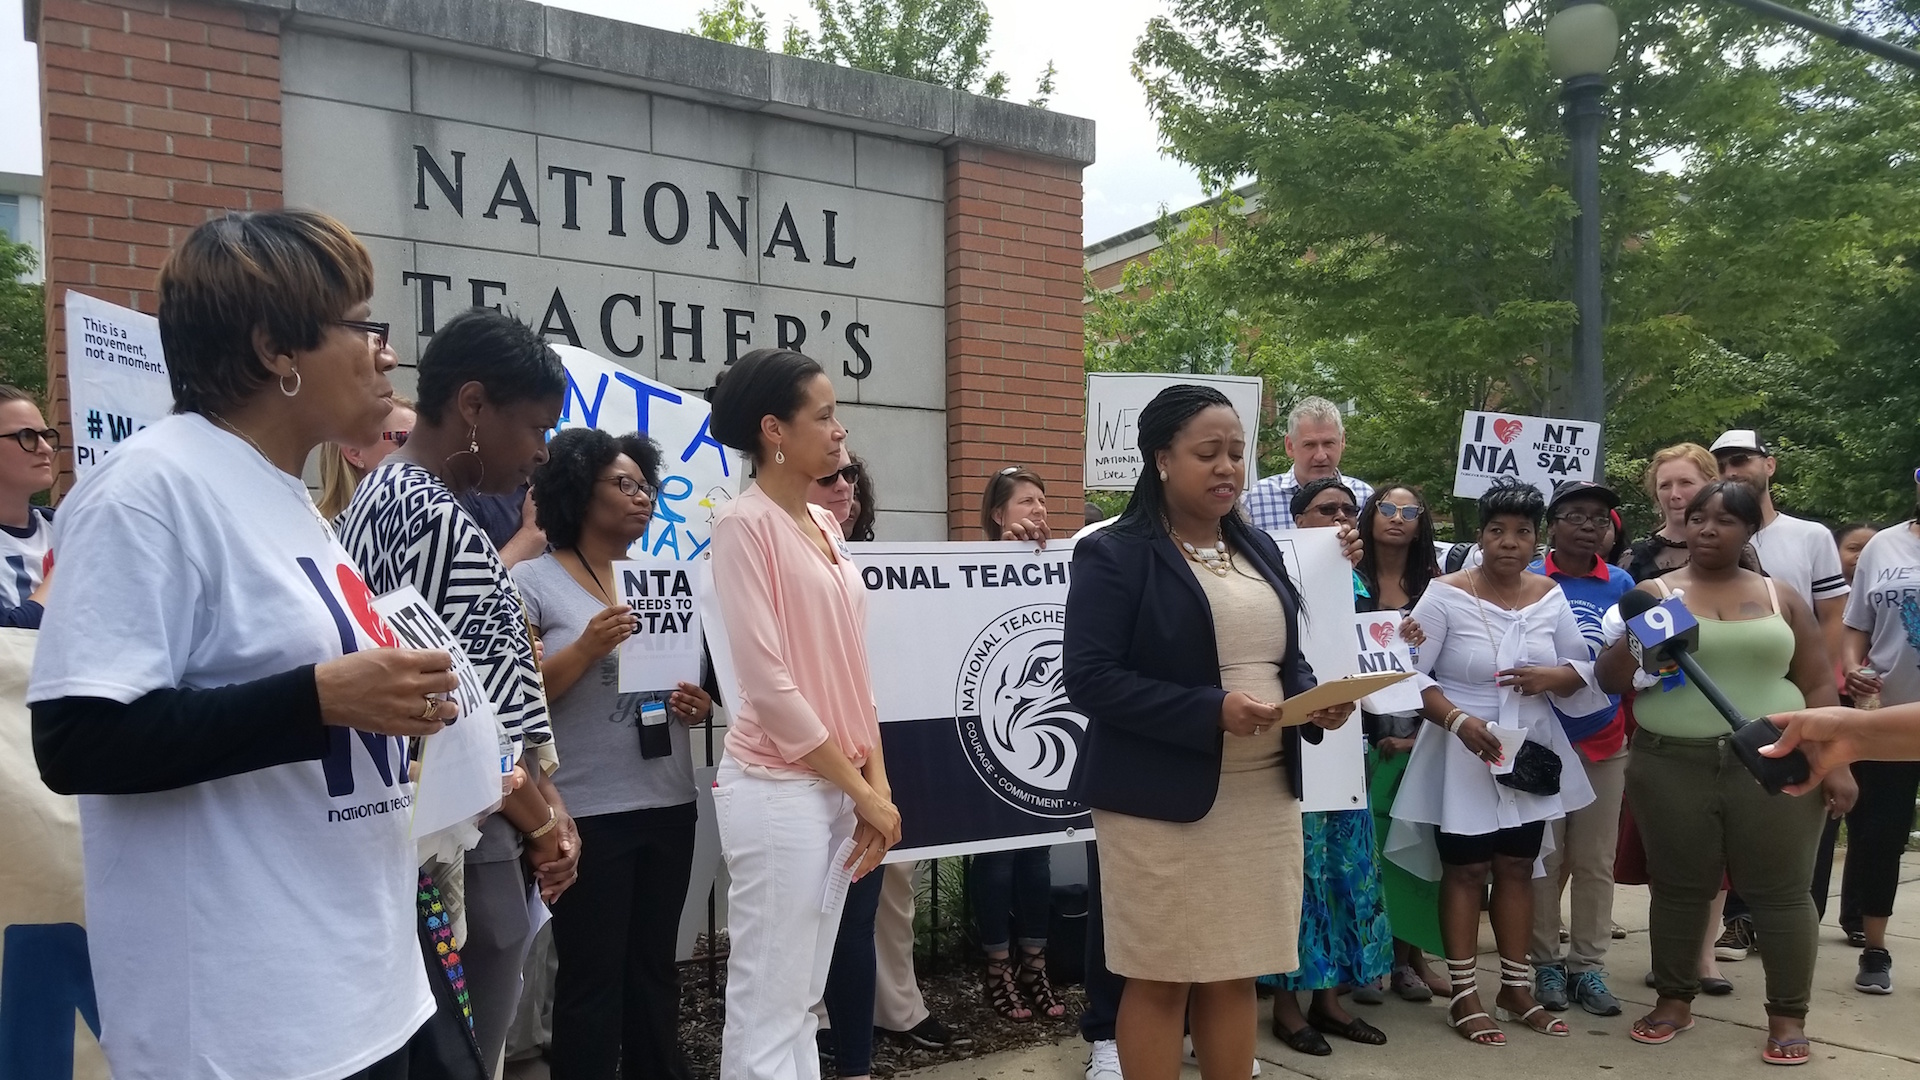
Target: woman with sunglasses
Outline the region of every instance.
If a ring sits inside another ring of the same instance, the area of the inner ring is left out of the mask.
[[[849,533],[855,514],[855,495],[860,469],[844,446],[840,447],[837,467],[833,472],[813,479],[807,486],[806,498],[808,502],[827,511],[839,525],[844,539],[852,540]]]
[[[1419,491],[1406,485],[1388,484],[1376,490],[1361,509],[1358,530],[1364,553],[1357,571],[1373,587],[1370,602],[1355,601],[1357,609],[1409,615],[1440,571],[1432,521]],[[1439,895],[1437,883],[1417,877],[1389,859],[1379,860],[1382,896],[1394,936],[1394,965],[1390,988],[1405,1001],[1424,1002],[1449,991],[1446,978],[1432,969],[1427,956],[1444,952],[1438,925]],[[1392,714],[1362,713],[1369,744],[1369,798],[1377,846],[1383,846],[1391,823],[1391,812],[1417,735],[1424,722],[1416,710]]]
[[[1275,1037],[1300,1053],[1326,1057],[1333,1052],[1323,1033],[1367,1045],[1385,1045],[1385,1033],[1346,1011],[1339,1002],[1341,985],[1365,988],[1387,975],[1392,966],[1392,937],[1381,896],[1371,815],[1366,809],[1302,813],[1304,884],[1296,970],[1261,980],[1276,988],[1271,1028]],[[1289,509],[1300,528],[1352,528],[1358,509],[1353,491],[1339,478],[1327,477],[1309,481],[1294,492]],[[1371,606],[1372,591],[1354,571],[1355,606]],[[1303,1015],[1295,993],[1310,990],[1312,1003]]]
[[[321,496],[316,503],[328,521],[335,521],[347,508],[357,487],[367,473],[404,445],[416,421],[416,415],[409,399],[396,395],[378,440],[365,446],[348,446],[334,443],[324,444],[320,449],[320,465]]]
[[[549,1060],[555,1080],[610,1080],[617,1075],[684,1080],[692,1074],[678,1044],[679,982],[675,960],[679,924],[691,877],[697,799],[687,729],[712,717],[714,702],[708,691],[690,681],[651,692],[620,692],[618,647],[638,630],[635,612],[619,598],[614,566],[644,537],[654,514],[661,460],[658,446],[638,433],[617,437],[595,429],[575,428],[556,434],[532,480],[539,493],[538,521],[553,549],[511,569],[545,653],[542,668],[555,738],[567,751],[552,779],[574,816],[583,841],[577,881],[553,906],[553,936],[558,965]]]
[[[1026,1020],[1038,1015],[1051,1019],[1065,1015],[1066,1007],[1050,984],[1046,962],[1052,890],[1050,848],[1041,846],[978,854],[971,859],[967,874],[978,940],[985,955],[984,988],[992,1008],[1010,1020]],[[1013,539],[1008,526],[1020,523],[1023,534],[1046,528],[1047,498],[1043,478],[1024,466],[1007,466],[990,478],[981,498],[980,523],[984,537],[990,541]],[[1015,943],[1021,948],[1017,963],[1011,953]]]
[[[53,509],[32,505],[33,496],[52,487],[54,460],[60,449],[59,430],[48,427],[33,396],[11,385],[0,386],[0,468],[0,555],[8,572],[0,574],[0,627],[39,628],[52,568],[51,528]]]

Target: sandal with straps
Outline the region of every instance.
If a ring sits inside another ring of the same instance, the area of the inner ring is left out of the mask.
[[[986,961],[983,981],[992,1008],[1000,1015],[1008,1020],[1023,1021],[1031,1019],[1034,1013],[1024,1005],[1016,984],[1013,961],[1009,958],[990,958]]]
[[[1571,1037],[1571,1029],[1565,1022],[1548,1014],[1548,1023],[1544,1026],[1536,1025],[1532,1019],[1535,1015],[1546,1013],[1546,1008],[1536,1002],[1532,1007],[1517,1013],[1496,1004],[1494,1012],[1498,1020],[1510,1022],[1518,1021],[1538,1033],[1556,1037]],[[1501,985],[1505,987],[1515,987],[1531,993],[1532,985],[1527,964],[1500,957]]]
[[[1473,957],[1462,960],[1446,958],[1445,963],[1453,993],[1449,1001],[1446,1023],[1470,1041],[1481,1046],[1505,1046],[1506,1040],[1504,1032],[1497,1027],[1491,1026],[1472,1031],[1462,1030],[1465,1025],[1476,1020],[1492,1021],[1486,1011],[1478,1011],[1456,1018],[1452,1010],[1463,1001],[1477,994],[1477,963]]]
[[[1019,968],[1016,978],[1018,989],[1032,1005],[1034,1013],[1051,1018],[1058,1018],[1065,1015],[1066,1005],[1060,1001],[1050,983],[1047,972],[1044,952],[1036,950],[1023,950]]]

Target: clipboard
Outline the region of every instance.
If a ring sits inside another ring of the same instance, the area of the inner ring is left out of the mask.
[[[1309,690],[1278,703],[1282,725],[1305,724],[1307,715],[1316,711],[1346,703],[1357,703],[1360,699],[1411,677],[1409,672],[1380,672],[1351,675],[1320,684]]]

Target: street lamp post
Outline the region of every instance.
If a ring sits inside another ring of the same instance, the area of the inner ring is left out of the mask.
[[[1563,83],[1564,106],[1563,119],[1568,134],[1571,188],[1578,210],[1574,231],[1573,295],[1579,320],[1574,341],[1573,410],[1578,418],[1604,421],[1605,393],[1602,367],[1601,222],[1598,156],[1606,74],[1615,57],[1619,40],[1618,22],[1612,10],[1599,0],[1571,0],[1546,23],[1545,34],[1550,69]],[[1596,476],[1604,469],[1604,459],[1596,460]],[[1597,459],[1602,448],[1594,447]]]

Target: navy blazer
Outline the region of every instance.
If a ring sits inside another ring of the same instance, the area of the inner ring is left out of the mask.
[[[1064,631],[1064,681],[1070,700],[1090,718],[1087,739],[1069,790],[1072,797],[1088,807],[1176,823],[1198,821],[1210,811],[1218,791],[1225,733],[1218,724],[1224,699],[1212,609],[1192,569],[1159,522],[1140,532],[1124,524],[1095,532],[1076,544]],[[1280,672],[1283,691],[1290,697],[1316,685],[1314,673],[1300,650],[1299,599],[1274,540],[1234,516],[1222,523],[1239,562],[1264,576],[1281,600],[1287,622],[1287,645]],[[1318,742],[1323,733],[1318,727],[1291,727],[1284,732],[1285,775],[1296,798],[1300,793],[1300,741]]]

